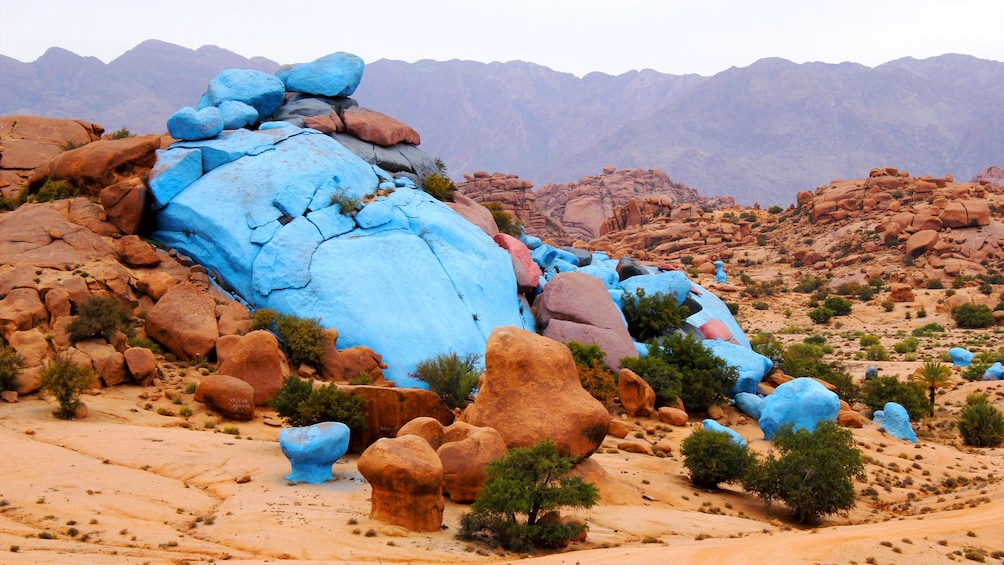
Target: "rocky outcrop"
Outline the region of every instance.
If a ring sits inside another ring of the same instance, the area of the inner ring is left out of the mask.
[[[146,333],[166,347],[179,358],[188,361],[205,359],[214,349],[219,333],[215,312],[216,302],[192,283],[182,283],[167,291],[149,312],[145,324]]]
[[[990,165],[976,174],[969,182],[977,184],[984,184],[995,189],[999,189],[1004,188],[1004,169],[996,165]]]
[[[532,189],[534,184],[530,181],[519,179],[517,175],[500,173],[489,174],[485,171],[476,171],[472,174],[465,174],[463,182],[457,183],[457,191],[475,202],[482,204],[496,202],[524,226],[525,232],[559,244],[569,243],[568,239],[560,223],[545,215],[538,205],[537,195]]]
[[[582,388],[571,352],[560,342],[514,327],[502,327],[493,332],[488,342],[485,357],[486,370],[481,380],[476,400],[461,414],[461,420],[473,425],[492,427],[500,432],[508,447],[530,447],[550,436],[562,452],[577,458],[587,457],[601,445],[611,419],[603,405]]]
[[[357,385],[338,386],[341,391],[365,400],[365,428],[351,436],[350,451],[360,453],[379,439],[396,437],[402,427],[416,418],[425,417],[434,418],[445,426],[454,422],[454,413],[446,406],[438,395],[428,390],[419,389]]]
[[[490,462],[504,458],[507,453],[507,446],[500,433],[492,428],[472,428],[465,426],[466,435],[452,438],[437,449],[437,454],[440,459],[444,470],[443,491],[453,502],[470,503],[476,500],[487,478],[487,467]],[[461,421],[450,426],[464,425]]]
[[[229,352],[225,359],[219,366],[218,373],[236,377],[250,384],[254,390],[254,406],[266,406],[282,386],[284,379],[289,376],[289,370],[284,355],[280,352],[278,340],[271,332],[264,330],[256,330],[242,336]]]
[[[396,438],[382,438],[372,445],[360,456],[357,464],[359,472],[372,487],[370,518],[418,532],[439,532],[442,524],[445,503],[442,492],[444,469],[436,453],[425,440],[412,434]]]
[[[615,209],[626,205],[632,200],[654,204],[661,207],[675,207],[690,203],[698,208],[735,205],[731,197],[706,198],[684,184],[672,181],[666,173],[659,169],[618,169],[608,165],[600,175],[584,177],[575,182],[563,184],[546,184],[537,191],[537,201],[544,212],[559,220],[571,237],[578,240],[589,241],[600,236],[605,220],[615,215]],[[632,217],[641,217],[642,210],[621,212],[610,227],[621,225],[620,230],[629,225]]]
[[[656,395],[651,386],[639,376],[629,369],[621,369],[618,375],[618,395],[627,417],[647,417],[652,415],[655,410]],[[687,416],[684,412],[684,421]]]
[[[99,140],[104,130],[101,126],[84,121],[33,116],[8,115],[0,117],[0,197],[15,198],[31,174],[49,160],[67,150]]]

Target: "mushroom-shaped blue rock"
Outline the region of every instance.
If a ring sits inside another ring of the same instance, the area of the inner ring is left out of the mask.
[[[982,377],[982,381],[1000,380],[1004,379],[1004,366],[1000,361],[996,362],[985,371]]]
[[[359,57],[350,53],[339,52],[324,56],[312,62],[295,65],[278,70],[277,75],[285,84],[287,90],[331,97],[347,97],[353,94],[361,80],[364,68],[364,61]]]
[[[167,124],[169,133],[173,138],[183,140],[201,140],[213,138],[222,133],[224,123],[222,114],[218,108],[209,107],[198,110],[190,107],[186,107],[179,110],[168,119]]]
[[[739,433],[732,429],[722,425],[712,419],[705,419],[702,423],[704,429],[709,431],[725,433],[729,435],[733,442],[741,446],[746,447],[747,443],[743,437]]]
[[[347,452],[350,435],[349,427],[340,422],[323,422],[311,426],[286,428],[280,431],[279,442],[282,451],[291,464],[292,472],[285,477],[288,481],[318,484],[333,480],[332,465]]]
[[[763,402],[759,424],[767,439],[773,439],[780,428],[789,423],[796,429],[814,430],[818,422],[824,420],[835,420],[840,410],[839,397],[814,379],[803,377],[782,384],[769,396]]]
[[[954,347],[949,349],[949,355],[954,366],[965,368],[970,366],[975,354],[962,347]]]
[[[714,278],[715,282],[723,283],[727,283],[727,275],[724,268],[724,262],[719,260],[720,261],[714,261],[713,265],[715,266],[716,270],[715,276]]]
[[[703,345],[715,355],[737,369],[739,376],[733,394],[742,392],[749,393],[755,393],[759,384],[767,373],[773,368],[773,360],[755,351],[748,347],[725,341],[717,340],[704,340]]]
[[[755,420],[759,420],[761,416],[764,399],[758,395],[745,392],[740,392],[735,395],[734,401],[736,406],[739,411],[751,417]]]
[[[219,106],[226,101],[237,101],[247,104],[255,109],[258,117],[265,118],[274,113],[280,106],[285,96],[285,88],[282,81],[275,76],[258,71],[245,69],[227,69],[222,71],[210,81],[207,91],[200,102],[200,106]]]
[[[885,404],[880,425],[890,435],[899,439],[907,440],[917,444],[917,438],[910,421],[909,414],[903,406],[897,403],[891,402]]]

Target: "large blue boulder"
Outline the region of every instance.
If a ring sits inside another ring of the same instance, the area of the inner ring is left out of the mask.
[[[620,286],[625,292],[633,294],[639,289],[643,289],[646,296],[651,296],[658,293],[674,296],[677,300],[678,305],[684,303],[690,292],[692,283],[685,273],[681,271],[664,271],[657,273],[632,276],[620,282]]]
[[[716,421],[712,419],[706,419],[702,421],[703,429],[710,431],[724,433],[730,436],[733,442],[741,446],[746,447],[748,442],[736,431],[720,424]]]
[[[224,122],[222,114],[218,108],[209,107],[199,110],[189,107],[184,107],[168,118],[167,123],[168,131],[172,138],[183,140],[202,140],[212,138],[220,134],[223,130]]]
[[[714,294],[696,283],[691,283],[691,291],[687,299],[696,303],[701,310],[688,316],[687,322],[701,330],[706,338],[715,336],[715,338],[733,342],[748,348],[750,344],[749,340],[729,309],[727,304]]]
[[[233,100],[226,100],[217,106],[222,115],[224,123],[224,129],[236,129],[252,125],[259,120],[259,115],[256,109],[248,104],[241,101]]]
[[[917,438],[910,421],[909,414],[903,406],[897,403],[891,402],[886,403],[883,410],[875,414],[877,420],[882,428],[893,437],[917,443]]]
[[[332,465],[347,453],[351,430],[342,422],[323,422],[311,426],[301,427],[285,428],[280,431],[279,440],[280,448],[291,464],[291,473],[285,477],[288,481],[318,484],[333,480]]]
[[[974,354],[966,349],[961,347],[953,347],[949,349],[949,354],[954,366],[965,368],[970,366],[974,358]]]
[[[207,91],[200,101],[200,107],[211,106],[219,106],[226,101],[237,101],[247,104],[255,109],[259,117],[264,118],[269,116],[277,110],[285,97],[285,88],[282,81],[276,76],[258,71],[245,69],[227,69],[222,71],[210,81]]]
[[[364,61],[359,57],[350,53],[339,52],[324,56],[312,62],[295,65],[280,69],[277,75],[285,85],[287,90],[331,97],[347,97],[353,94],[361,80],[364,68]]]
[[[761,416],[758,422],[767,439],[773,439],[780,428],[787,424],[792,424],[795,429],[813,430],[821,420],[835,420],[840,410],[840,398],[814,379],[804,377],[794,379],[778,386],[773,393],[765,398],[761,411]]]
[[[733,395],[740,392],[751,393],[756,393],[757,387],[767,373],[773,369],[773,360],[753,350],[747,346],[742,346],[731,342],[718,340],[703,340],[703,345],[714,354],[723,360],[729,365],[736,367],[738,374],[738,379],[733,391]]]
[[[498,326],[524,327],[525,314],[521,311],[510,256],[480,229],[408,182],[397,188],[387,173],[368,164],[330,137],[283,123],[270,125],[258,131],[237,130],[224,132],[218,139],[177,144],[167,151],[200,150],[204,174],[169,198],[180,181],[163,192],[163,207],[156,214],[153,238],[192,257],[255,308],[266,307],[314,319],[339,332],[338,347],[367,346],[383,356],[386,376],[401,386],[426,386],[409,375],[419,362],[441,353],[484,354],[487,337]],[[341,206],[355,199],[363,206],[354,213]],[[184,155],[173,162],[189,163]],[[171,177],[169,168],[159,173]]]

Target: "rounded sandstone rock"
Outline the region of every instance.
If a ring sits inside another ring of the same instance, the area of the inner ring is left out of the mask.
[[[415,435],[406,435],[396,438],[381,438],[364,451],[357,463],[358,470],[372,487],[370,518],[403,527],[411,531],[438,532],[441,526],[445,504],[442,491],[444,469],[440,459],[427,441]]]

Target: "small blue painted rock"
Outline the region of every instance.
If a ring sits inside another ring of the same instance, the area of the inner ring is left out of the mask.
[[[318,484],[333,480],[331,469],[333,464],[347,452],[350,434],[349,428],[345,424],[338,422],[323,422],[312,426],[288,428],[281,430],[279,440],[282,451],[291,464],[292,472],[284,478],[290,481]]]
[[[720,424],[716,421],[712,419],[706,419],[702,421],[703,429],[708,431],[724,433],[730,436],[733,442],[741,446],[746,447],[747,443],[743,437],[736,431]]]
[[[892,436],[901,439],[917,444],[917,438],[910,421],[909,416],[905,408],[897,403],[890,402],[885,405],[883,410],[884,416],[881,426],[888,433]]]

